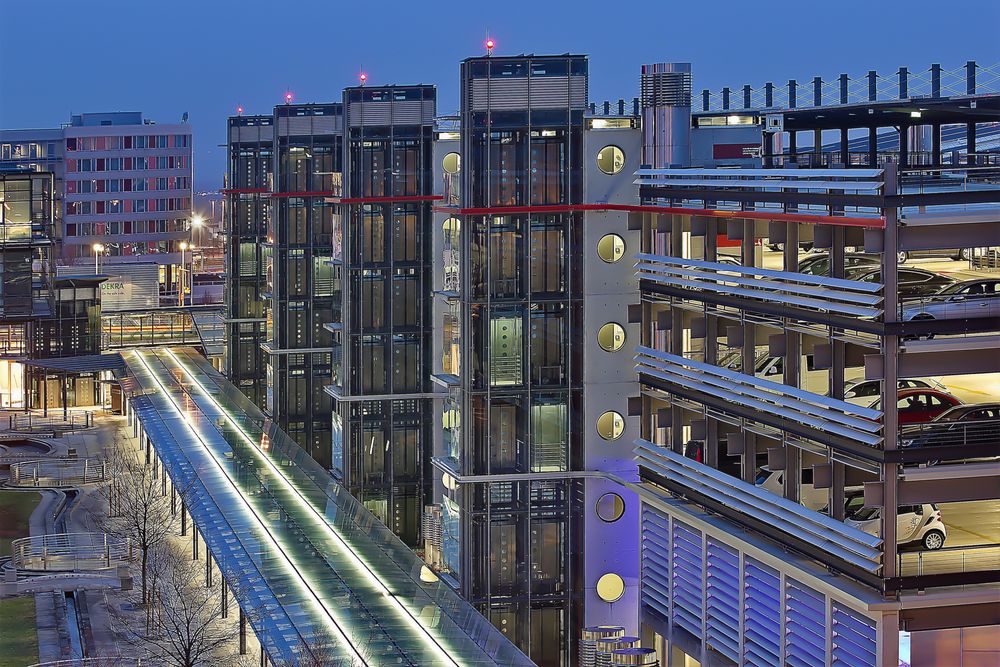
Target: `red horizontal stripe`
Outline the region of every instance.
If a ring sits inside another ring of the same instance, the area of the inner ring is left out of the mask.
[[[370,203],[394,203],[417,202],[433,201],[442,200],[444,196],[436,195],[418,195],[420,196],[378,197],[364,197],[340,198],[339,203],[347,204]]]
[[[482,215],[524,213],[548,213],[582,211],[613,211],[640,212],[664,214],[699,215],[731,219],[755,219],[812,224],[825,224],[879,228],[885,228],[885,220],[883,216],[867,218],[855,217],[813,215],[794,213],[772,213],[760,211],[738,211],[642,205],[606,204],[551,205],[469,208],[434,207],[434,211],[463,215]]]

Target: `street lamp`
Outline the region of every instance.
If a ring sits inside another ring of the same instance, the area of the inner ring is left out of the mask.
[[[180,241],[179,246],[181,253],[181,259],[178,276],[179,296],[179,304],[182,308],[184,305],[184,291],[185,287],[184,282],[184,253],[190,247],[187,241]]]
[[[95,243],[92,247],[94,252],[95,260],[95,275],[99,275],[99,260],[100,254],[105,251],[105,246],[100,243]]]

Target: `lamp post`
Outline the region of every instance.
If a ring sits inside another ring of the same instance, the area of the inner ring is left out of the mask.
[[[99,275],[99,260],[100,254],[105,251],[105,246],[100,243],[95,243],[92,247],[94,252],[95,262],[95,275]]]
[[[185,241],[181,241],[179,246],[181,253],[181,259],[178,276],[179,296],[179,304],[182,308],[184,305],[184,291],[185,287],[184,282],[184,263],[185,265],[184,255],[185,251],[189,248],[189,244]]]

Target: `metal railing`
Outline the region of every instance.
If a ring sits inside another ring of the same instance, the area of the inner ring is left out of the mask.
[[[898,557],[898,572],[903,576],[919,576],[935,574],[977,572],[1000,569],[1000,545],[975,545],[973,546],[947,547],[931,551],[899,552]]]
[[[9,482],[10,486],[37,488],[59,488],[106,481],[107,477],[107,461],[88,458],[82,459],[50,459],[20,462],[11,464]]]
[[[41,433],[68,432],[93,427],[93,413],[89,411],[80,412],[75,411],[64,415],[43,416],[30,413],[26,414],[9,414],[9,430],[28,433]]]
[[[11,563],[18,570],[69,572],[101,570],[125,564],[134,560],[135,553],[130,540],[111,536],[104,533],[80,533],[47,534],[13,540],[11,544]]]

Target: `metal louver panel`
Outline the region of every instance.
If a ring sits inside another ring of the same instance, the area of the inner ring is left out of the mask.
[[[673,521],[671,563],[671,587],[673,598],[672,621],[697,637],[702,636],[702,586],[703,582],[702,539],[701,533],[676,520]]]
[[[539,109],[568,107],[578,109],[586,108],[587,101],[587,81],[585,76],[547,76],[542,77],[503,79],[473,79],[470,83],[470,105],[473,111]]]
[[[875,622],[858,614],[835,602],[833,605],[832,620],[833,646],[831,660],[832,667],[876,667],[876,631]]]
[[[777,571],[747,556],[745,560],[744,571],[745,618],[744,623],[744,663],[758,667],[772,667],[780,663],[780,616],[781,612],[780,589],[780,578]]]
[[[386,101],[369,101],[364,103],[358,102],[350,102],[348,110],[349,125],[352,127],[369,126],[377,126],[390,125],[392,120],[392,102]]]
[[[654,509],[644,505],[642,523],[641,566],[641,604],[657,612],[663,619],[669,619],[669,561],[670,557],[669,538],[669,518]]]
[[[824,597],[810,588],[791,579],[787,579],[785,593],[786,614],[785,637],[785,663],[791,667],[823,667],[826,663],[825,632],[826,615]]]
[[[771,525],[801,540],[820,546],[832,555],[867,571],[874,572],[880,568],[881,550],[877,548],[881,543],[880,539],[818,512],[809,510],[797,503],[783,498],[658,445],[638,438],[634,452],[639,465],[729,506],[757,520]]]
[[[692,91],[692,72],[676,71],[654,71],[641,74],[640,89],[643,107],[666,105],[671,106],[690,106]]]
[[[738,662],[739,650],[739,621],[740,609],[739,556],[736,551],[709,538],[707,550],[706,611],[706,643],[734,662]]]

